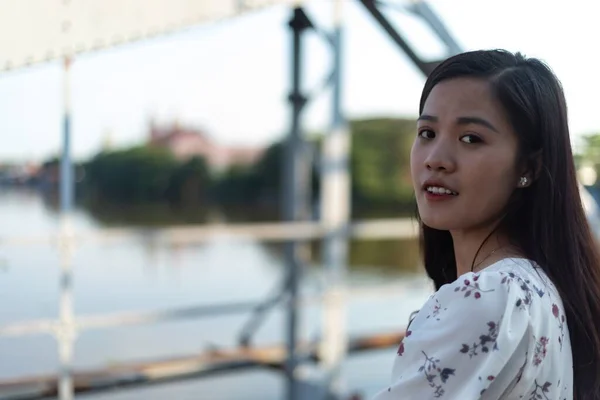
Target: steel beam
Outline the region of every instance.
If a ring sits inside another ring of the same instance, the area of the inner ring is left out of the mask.
[[[428,61],[421,59],[410,45],[406,41],[403,37],[393,26],[385,15],[381,12],[380,7],[381,2],[374,0],[358,0],[381,26],[390,37],[402,50],[419,70],[427,77],[441,61]],[[416,1],[413,5],[408,7],[411,12],[425,21],[431,27],[438,37],[446,46],[448,56],[457,54],[462,51],[459,45],[450,34],[442,22],[428,5],[423,1]]]
[[[308,181],[304,175],[303,160],[304,141],[302,136],[301,115],[307,100],[301,91],[303,70],[302,66],[303,34],[312,24],[301,7],[293,8],[293,14],[289,24],[292,34],[292,66],[291,70],[292,86],[289,98],[292,113],[290,132],[285,141],[282,182],[283,197],[282,216],[284,221],[297,221],[301,219],[301,213],[305,206]],[[297,348],[298,336],[298,321],[299,301],[298,292],[301,275],[301,265],[300,248],[297,241],[291,240],[284,244],[285,260],[289,274],[287,318],[286,324],[288,356],[285,369],[287,380],[287,399],[292,400],[298,400],[298,395],[296,377],[298,362]]]

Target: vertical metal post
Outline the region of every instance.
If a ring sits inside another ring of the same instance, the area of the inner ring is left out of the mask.
[[[73,235],[70,217],[74,201],[74,177],[71,157],[70,124],[71,113],[70,94],[70,74],[71,60],[69,56],[64,59],[64,107],[63,144],[60,168],[61,237],[60,244],[61,268],[59,317],[60,322],[55,335],[58,342],[58,346],[60,365],[60,376],[58,392],[60,400],[71,400],[75,397],[71,373],[71,369],[75,331],[72,297],[72,269]]]
[[[302,34],[305,29],[310,26],[310,22],[301,8],[294,8],[292,18],[289,23],[292,33],[292,87],[289,100],[292,107],[291,130],[285,142],[282,189],[283,193],[282,216],[284,221],[291,221],[298,220],[306,197],[305,192],[307,188],[303,183],[307,181],[302,177],[302,154],[304,149],[301,125],[301,114],[307,100],[302,94],[301,90],[302,70]],[[289,298],[287,313],[287,348],[288,356],[286,368],[287,384],[287,399],[294,400],[298,399],[298,391],[295,377],[298,364],[297,346],[299,301],[298,296],[298,289],[301,273],[300,269],[301,265],[298,243],[290,241],[285,243],[285,258],[289,274],[288,288]]]
[[[64,214],[70,212],[73,203],[74,191],[73,168],[70,149],[71,145],[71,123],[70,74],[72,61],[70,57],[65,57],[64,62],[64,108],[62,153],[60,163],[60,200],[61,210]]]
[[[342,0],[337,0],[335,4],[333,40],[334,58],[332,109],[332,122],[330,132],[324,136],[322,151],[321,174],[321,200],[322,222],[325,229],[325,236],[323,240],[323,263],[326,270],[327,290],[323,305],[323,339],[320,350],[330,394],[339,396],[343,390],[340,374],[341,364],[345,357],[347,346],[344,282],[346,273],[347,255],[347,229],[350,212],[350,189],[348,167],[350,140],[348,128],[342,112]]]
[[[72,272],[71,270],[73,245],[72,244],[72,232],[68,217],[63,217],[62,225],[61,244],[61,268],[60,291],[59,325],[55,334],[58,344],[58,348],[60,365],[59,388],[58,392],[60,400],[72,400],[74,397],[74,389],[71,372],[74,342],[76,333],[73,309],[72,292]]]

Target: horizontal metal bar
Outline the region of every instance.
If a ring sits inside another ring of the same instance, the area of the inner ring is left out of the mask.
[[[231,372],[236,370],[257,367],[268,367],[281,370],[287,357],[285,345],[269,345],[258,347],[242,347],[209,351],[196,355],[149,361],[124,363],[91,371],[74,371],[74,381],[75,393],[96,393],[119,388],[144,386],[201,377],[216,373]],[[56,395],[58,384],[56,376],[39,376],[0,381],[0,400],[34,400]],[[376,349],[387,348],[398,345],[404,335],[403,331],[355,337],[349,341],[348,354]],[[299,352],[308,360],[320,361],[318,342],[305,342],[298,345]]]
[[[197,318],[244,312],[249,311],[257,307],[261,303],[257,302],[239,302],[235,303],[231,303],[191,307],[171,310],[146,312],[142,313],[137,312],[133,312],[95,316],[80,317],[76,325],[77,329],[84,330],[114,327],[133,326]]]
[[[58,326],[58,322],[54,320],[34,320],[32,321],[20,322],[7,325],[3,326],[0,326],[0,336],[21,336],[33,334],[41,334],[46,333],[53,334],[56,330]]]
[[[93,232],[84,232],[74,233],[70,239],[76,242],[90,241],[107,242],[119,242],[134,239],[178,243],[191,243],[221,240],[259,239],[267,241],[271,240],[308,239],[318,237],[320,225],[312,222],[304,222],[302,223],[278,223],[244,224],[237,225],[219,224],[178,226],[163,228],[106,228]],[[61,239],[58,235],[8,237],[0,239],[0,245],[59,244]]]
[[[415,220],[407,218],[400,219],[388,219],[364,221],[354,223],[350,225],[349,233],[349,237],[360,239],[367,239],[371,240],[384,239],[412,239],[418,237],[418,225]]]
[[[77,331],[130,326],[135,326],[147,324],[152,324],[229,314],[234,314],[253,310],[260,305],[261,301],[248,301],[242,302],[197,306],[166,310],[143,312],[127,312],[93,316],[79,316],[74,323]],[[0,336],[20,336],[45,333],[54,334],[60,329],[60,321],[47,319],[23,322],[0,326]],[[346,289],[345,293],[354,300],[368,298],[381,298],[398,296],[408,287],[415,288],[419,286],[414,283],[393,284],[374,285],[366,287]],[[305,306],[321,302],[327,294],[322,293],[317,295],[305,296],[301,301],[301,305]],[[424,278],[423,283],[424,288],[431,285]],[[284,298],[282,304],[288,300]]]
[[[267,242],[282,242],[292,240],[309,240],[321,238],[327,233],[326,229],[320,222],[286,222],[235,224],[215,224],[180,226],[153,229],[113,228],[105,228],[95,232],[83,232],[75,233],[68,239],[75,242],[94,241],[107,243],[131,240],[144,240],[169,244],[191,244],[227,240],[257,240]],[[371,239],[394,238],[399,239],[416,237],[418,232],[416,222],[408,218],[369,220],[353,222],[349,226],[348,236],[364,239]],[[57,235],[6,237],[0,239],[0,246],[40,245],[60,245],[64,239]]]
[[[134,312],[114,313],[105,315],[93,316],[82,316],[78,317],[75,323],[75,327],[78,331],[114,327],[134,326],[147,324],[151,324],[219,315],[238,313],[251,310],[258,306],[259,302],[240,302],[223,304],[198,306],[176,309],[145,312]],[[60,322],[57,320],[38,320],[12,324],[4,326],[0,326],[0,336],[21,336],[29,334],[52,333],[56,332],[60,327]]]

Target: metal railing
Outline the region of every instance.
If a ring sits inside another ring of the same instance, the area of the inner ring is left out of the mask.
[[[203,305],[173,309],[144,312],[123,312],[98,315],[74,315],[73,306],[71,257],[74,247],[84,242],[122,243],[134,240],[150,240],[157,245],[186,245],[226,240],[235,241],[283,242],[291,240],[305,242],[322,238],[326,231],[321,224],[314,222],[262,223],[231,225],[188,226],[153,229],[105,229],[95,232],[73,232],[68,221],[64,221],[62,234],[55,236],[21,237],[0,239],[1,246],[27,246],[38,244],[57,246],[61,253],[60,307],[58,319],[45,319],[8,324],[0,327],[0,336],[20,337],[27,335],[49,334],[55,338],[59,349],[60,368],[58,392],[61,400],[71,399],[74,395],[72,375],[73,350],[78,334],[84,330],[153,324],[246,312],[255,312],[254,319],[261,318],[257,310],[268,311],[268,302],[286,305],[290,301],[285,283],[274,300]],[[407,219],[385,219],[381,220],[358,221],[349,225],[345,235],[350,238],[370,240],[383,239],[411,239],[416,237],[418,227],[414,221]],[[343,296],[335,301],[344,301],[345,296],[351,294],[353,298],[367,296],[397,295],[402,288],[395,284],[382,287],[342,290]],[[298,306],[331,301],[331,293],[326,291],[318,295],[298,298]],[[251,334],[250,329],[258,327],[251,319],[240,334],[240,344],[247,345]],[[0,392],[0,399],[16,399],[20,397],[3,397]]]

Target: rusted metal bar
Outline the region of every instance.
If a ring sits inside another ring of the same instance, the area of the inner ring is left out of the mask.
[[[271,345],[251,348],[237,347],[239,348],[210,350],[195,355],[137,362],[123,363],[93,370],[72,372],[75,394],[94,393],[121,388],[134,387],[178,381],[203,377],[213,374],[231,372],[242,369],[261,368],[271,368],[283,371],[287,356],[286,345]],[[48,375],[0,381],[0,400],[35,400],[57,395],[59,381],[55,375]],[[397,346],[405,335],[402,331],[356,337],[349,341],[348,354]],[[297,345],[302,354],[307,354],[307,360],[319,362],[318,346],[317,342],[302,342]]]

